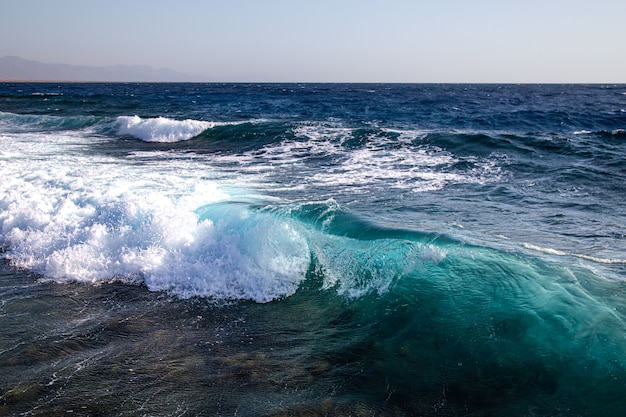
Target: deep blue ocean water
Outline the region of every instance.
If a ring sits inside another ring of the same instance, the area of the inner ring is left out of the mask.
[[[0,85],[0,393],[0,415],[183,416],[326,416],[623,416],[626,409],[626,85],[189,84],[87,84],[4,83]]]

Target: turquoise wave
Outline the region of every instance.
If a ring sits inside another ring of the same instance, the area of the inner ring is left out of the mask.
[[[608,415],[619,415],[626,386],[626,290],[622,282],[609,281],[584,268],[550,262],[524,253],[467,244],[448,236],[378,227],[327,204],[312,204],[292,210],[292,215],[312,228],[309,235],[313,256],[307,281],[289,303],[305,305],[316,299],[318,309],[330,312],[327,324],[332,331],[326,339],[318,340],[318,353],[340,367],[352,390],[368,392],[364,400],[412,410],[418,416],[439,406],[438,415],[473,415],[486,408],[497,415],[523,415],[530,405],[540,415],[548,415],[561,406],[572,410],[601,409]]]

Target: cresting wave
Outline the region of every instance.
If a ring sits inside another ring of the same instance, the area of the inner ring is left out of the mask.
[[[138,139],[149,142],[177,142],[190,139],[215,126],[214,122],[203,121],[187,119],[185,120],[175,120],[163,117],[151,118],[141,118],[137,116],[120,116],[115,120],[118,126],[117,133],[123,135],[130,135]]]
[[[58,282],[74,281],[96,283],[117,280],[145,283],[150,290],[166,290],[183,298],[198,296],[219,299],[248,299],[265,302],[294,294],[312,268],[323,278],[323,288],[336,288],[340,293],[355,297],[374,291],[382,294],[398,278],[412,272],[419,263],[445,259],[445,249],[409,240],[384,238],[363,240],[325,233],[283,213],[259,210],[237,202],[220,188],[212,184],[196,185],[190,194],[179,198],[169,197],[117,181],[115,185],[105,189],[78,188],[74,178],[60,188],[34,191],[37,185],[21,181],[12,181],[1,203],[0,227],[6,254],[16,266],[29,269]],[[337,211],[337,207],[330,203],[325,211]]]
[[[481,271],[496,265],[507,270],[507,276],[516,281],[532,276],[538,286],[545,280],[536,270],[548,267],[495,250],[464,245],[444,236],[407,230],[387,229],[362,221],[331,200],[312,204],[276,204],[247,190],[196,177],[182,178],[156,166],[118,166],[116,173],[103,171],[104,159],[86,169],[70,155],[55,167],[38,158],[28,159],[25,171],[2,184],[0,227],[5,254],[16,266],[29,269],[58,282],[75,281],[97,283],[119,280],[145,284],[151,290],[168,291],[182,298],[197,296],[221,300],[248,300],[267,302],[294,294],[307,279],[320,280],[320,287],[353,298],[372,294],[384,294],[399,285],[403,286],[425,274],[433,279],[441,274],[463,281],[473,278],[478,286],[490,285],[481,281]],[[565,278],[571,273],[550,267],[554,273]]]

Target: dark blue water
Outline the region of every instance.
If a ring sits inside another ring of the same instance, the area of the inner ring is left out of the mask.
[[[190,84],[0,84],[0,241],[3,255],[0,292],[0,415],[280,415],[448,415],[622,416],[626,391],[626,85]]]

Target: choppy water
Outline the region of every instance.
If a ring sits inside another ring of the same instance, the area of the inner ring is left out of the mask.
[[[626,404],[626,210],[626,85],[577,85],[111,84],[0,84],[0,242],[3,252],[0,287],[0,415],[180,415],[526,415],[621,416]]]

